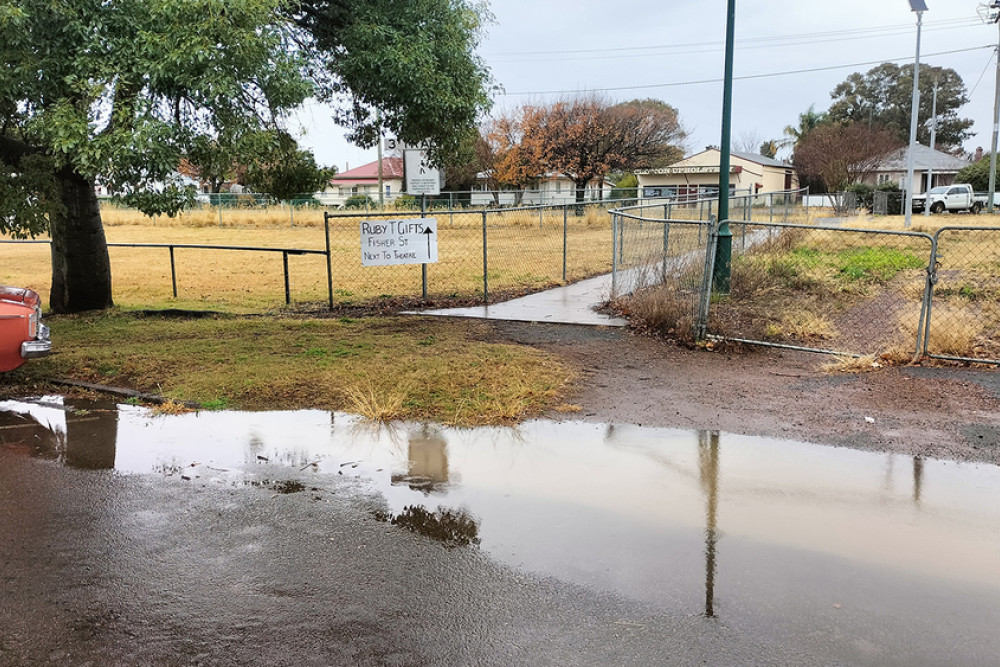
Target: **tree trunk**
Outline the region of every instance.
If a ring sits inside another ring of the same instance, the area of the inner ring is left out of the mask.
[[[574,180],[576,198],[575,215],[579,217],[583,216],[585,211],[584,203],[585,199],[585,190],[587,181]]]
[[[57,175],[64,210],[51,216],[51,236],[52,278],[50,306],[54,313],[71,313],[112,307],[111,271],[108,250],[93,182],[64,167]]]

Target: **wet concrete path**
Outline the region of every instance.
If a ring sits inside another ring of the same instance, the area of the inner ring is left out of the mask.
[[[593,310],[607,300],[611,292],[611,274],[576,282],[564,286],[490,305],[422,311],[418,314],[426,315],[501,320],[624,327],[628,324],[626,320],[601,313]]]
[[[40,655],[65,664],[274,664],[281,661],[302,664],[989,664],[1000,650],[1000,469],[707,432],[536,420],[516,429],[457,430],[425,425],[372,428],[347,415],[317,411],[153,416],[141,407],[60,403],[56,396],[41,403],[0,404],[0,559],[4,605],[0,612],[0,664],[29,664]]]

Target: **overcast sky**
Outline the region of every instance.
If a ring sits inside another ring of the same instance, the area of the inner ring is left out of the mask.
[[[675,106],[688,133],[691,153],[720,142],[726,8],[726,0],[666,0],[656,3],[609,3],[590,0],[492,0],[490,7],[494,18],[478,51],[506,93],[496,98],[496,109],[511,109],[527,101],[538,102],[582,92],[604,91],[612,101],[654,97]],[[734,145],[745,138],[776,139],[812,104],[819,112],[829,108],[831,90],[854,71],[866,71],[880,62],[913,63],[916,47],[916,18],[907,0],[737,0],[733,133]],[[967,151],[990,146],[998,27],[979,20],[977,0],[926,0],[929,9],[923,16],[921,63],[955,69],[965,82],[971,100],[959,114],[975,121],[975,135],[966,145]],[[302,143],[313,149],[320,164],[353,167],[375,159],[375,150],[364,151],[344,141],[344,131],[332,123],[323,107],[309,107],[297,117],[306,133]]]

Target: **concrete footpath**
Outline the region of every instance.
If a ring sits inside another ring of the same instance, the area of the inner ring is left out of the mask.
[[[499,303],[484,306],[430,310],[418,313],[424,315],[460,317],[498,320],[623,327],[627,324],[626,320],[599,313],[593,309],[608,299],[611,291],[611,275],[607,274],[560,287]]]

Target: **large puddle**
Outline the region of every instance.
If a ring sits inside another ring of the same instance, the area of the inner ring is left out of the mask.
[[[991,637],[1000,616],[1000,468],[979,464],[964,464],[717,433],[583,423],[529,422],[516,429],[488,428],[464,430],[422,425],[374,428],[348,415],[316,411],[243,413],[207,412],[159,417],[138,406],[62,405],[60,397],[0,404],[0,443],[77,468],[106,469],[223,484],[272,485],[279,493],[306,490],[332,473],[367,479],[386,498],[388,513],[380,517],[455,545],[474,544],[508,565],[697,616],[765,618],[791,632],[808,631],[854,609],[914,633],[960,628],[964,636]]]

